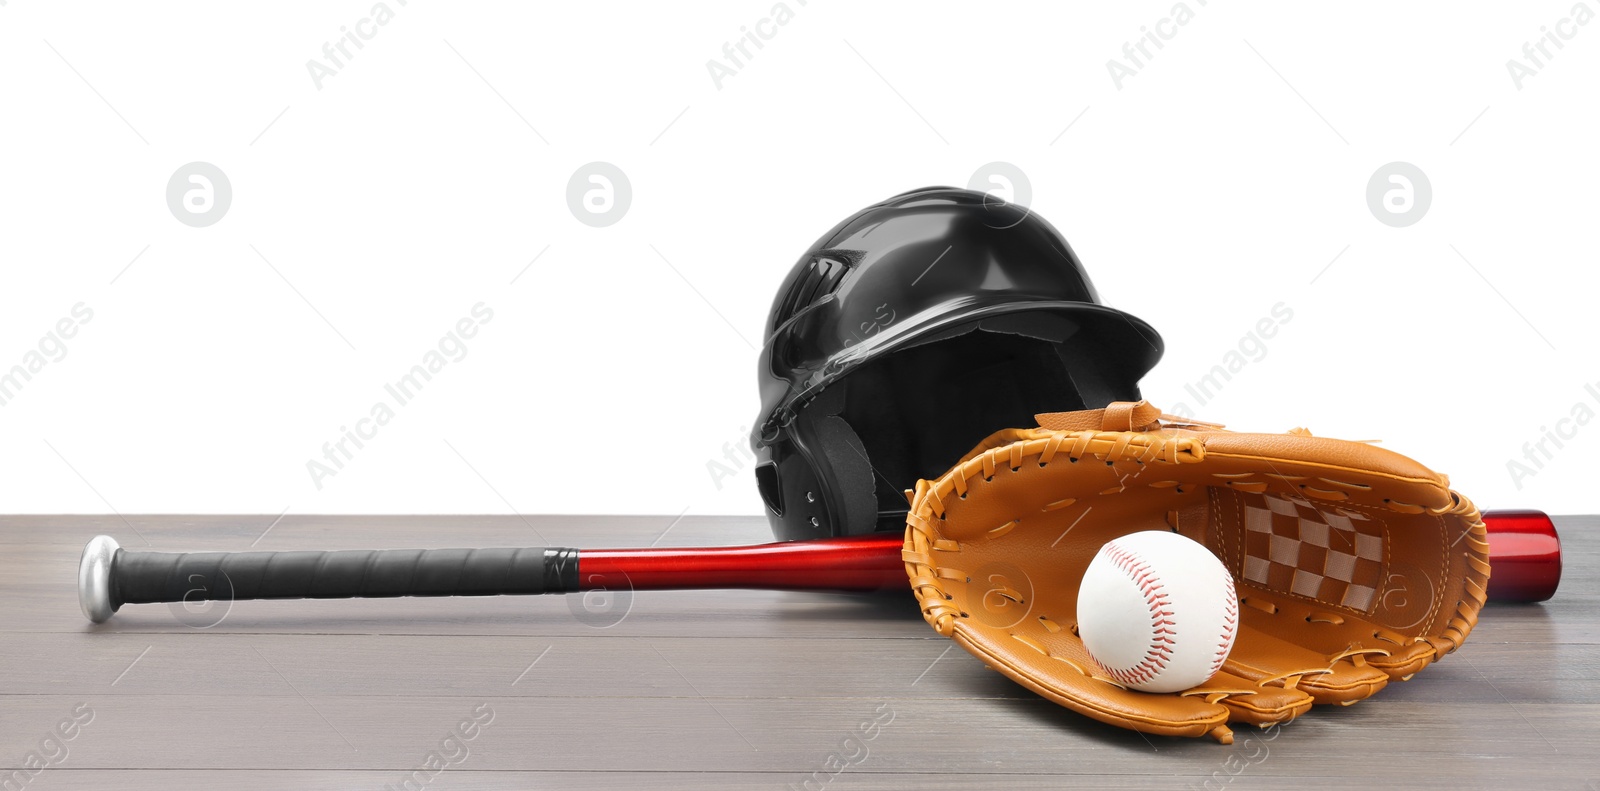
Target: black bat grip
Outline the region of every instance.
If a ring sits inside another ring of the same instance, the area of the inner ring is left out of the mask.
[[[118,549],[110,564],[109,595],[112,612],[121,604],[240,599],[358,598],[425,596],[475,596],[577,592],[578,588],[578,549],[562,548],[409,549],[324,551],[172,553]]]

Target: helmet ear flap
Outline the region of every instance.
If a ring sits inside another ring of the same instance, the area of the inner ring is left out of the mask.
[[[878,530],[877,495],[874,469],[864,442],[847,418],[843,417],[850,383],[842,383],[823,391],[799,412],[795,426],[797,436],[806,450],[814,473],[821,483],[818,494],[825,502],[824,535],[836,536],[867,534]]]
[[[758,486],[781,540],[798,540],[834,536],[868,534],[878,530],[878,505],[874,470],[865,445],[848,420],[838,414],[844,405],[843,386],[829,389],[802,408],[782,431],[782,437],[767,449],[769,461],[760,462],[756,468]]]
[[[829,501],[829,515],[833,517],[834,524],[826,526],[832,535],[856,535],[874,532],[877,528],[878,509],[874,472],[862,440],[844,418],[835,415],[817,416],[815,426],[820,453],[813,456],[814,462],[827,465],[827,470],[818,470],[823,480],[831,482],[830,490],[824,493]]]

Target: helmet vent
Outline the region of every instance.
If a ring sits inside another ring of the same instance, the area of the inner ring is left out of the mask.
[[[831,254],[825,252],[812,258],[783,299],[775,324],[780,326],[798,313],[835,293],[850,267],[850,256]]]
[[[756,467],[755,472],[760,495],[771,513],[780,517],[784,514],[782,492],[778,478],[777,464],[769,462]]]

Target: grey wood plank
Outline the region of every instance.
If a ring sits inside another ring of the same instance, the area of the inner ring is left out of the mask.
[[[1201,739],[1154,739],[1096,723],[1043,700],[977,699],[961,702],[902,698],[891,688],[875,699],[703,698],[685,684],[678,698],[547,698],[282,696],[96,696],[92,694],[16,696],[0,715],[0,754],[15,762],[57,721],[85,703],[95,715],[71,744],[74,768],[404,769],[418,763],[476,711],[493,712],[492,720],[470,744],[474,770],[699,772],[704,771],[811,772],[878,713],[892,714],[871,742],[875,771],[967,774],[1020,773],[1207,773],[1242,743],[1229,748]],[[1500,769],[1515,765],[1530,778],[1570,777],[1589,747],[1588,724],[1600,716],[1600,704],[1518,706],[1475,703],[1386,701],[1381,698],[1346,708],[1320,709],[1277,732],[1269,749],[1283,760],[1262,766],[1262,774],[1343,776],[1355,779],[1392,779],[1397,766],[1448,774],[1466,756],[1495,761]]]
[[[696,789],[700,791],[799,790],[808,779],[818,788],[834,791],[1011,791],[1058,791],[1063,788],[1188,790],[1220,787],[1229,791],[1282,791],[1286,788],[1351,791],[1349,777],[1252,773],[1257,769],[1246,762],[1236,775],[1227,775],[1220,762],[1211,774],[1032,774],[962,775],[870,771],[870,755],[867,767],[853,766],[834,776],[778,772],[684,772],[670,773],[605,771],[583,772],[487,771],[453,768],[426,777],[428,791],[523,791],[547,788],[580,791],[614,791],[618,789]],[[56,767],[36,781],[44,788],[111,789],[118,791],[168,791],[175,788],[216,789],[220,791],[281,791],[286,788],[320,791],[397,788],[407,775],[398,771],[208,770],[89,770]],[[1490,764],[1443,776],[1405,777],[1405,789],[1431,790],[1488,789],[1495,791],[1527,787],[1539,779],[1493,768]],[[1549,789],[1590,789],[1581,779],[1544,785]]]
[[[930,773],[872,772],[869,755],[864,765],[850,767],[836,775],[775,772],[684,772],[670,773],[609,771],[577,772],[490,771],[456,768],[427,774],[425,788],[434,791],[526,791],[530,789],[557,788],[575,791],[614,791],[618,789],[696,789],[700,791],[801,790],[809,779],[815,788],[837,791],[1012,791],[1058,791],[1063,788],[1120,789],[1204,789],[1206,782],[1229,791],[1281,791],[1285,788],[1351,791],[1350,780],[1343,776],[1254,774],[1255,766],[1247,762],[1230,777],[1220,762],[1211,774],[1038,774],[958,775]],[[168,791],[175,788],[216,789],[220,791],[281,791],[286,788],[320,791],[397,788],[406,777],[401,771],[207,770],[93,770],[54,767],[36,781],[44,788],[111,789],[118,791]],[[1423,790],[1493,789],[1497,791],[1528,786],[1531,778],[1487,765],[1444,776],[1406,777],[1405,788]],[[1546,788],[1588,789],[1581,781],[1557,782]]]
[[[242,635],[210,632],[181,635],[29,635],[27,639],[0,642],[0,663],[10,670],[0,678],[0,696],[83,689],[107,695],[327,695],[391,697],[395,695],[523,697],[682,697],[686,683],[705,694],[723,697],[866,698],[878,696],[887,683],[902,683],[921,698],[1034,697],[1031,693],[995,674],[930,630],[922,641],[852,638],[627,638],[609,639],[484,636],[444,639],[428,636]]]
[[[0,695],[101,688],[108,695],[293,695],[393,696],[400,689],[410,694],[482,696],[679,697],[684,681],[703,692],[725,697],[870,698],[901,682],[911,684],[904,697],[943,699],[1034,697],[985,666],[931,631],[920,641],[855,636],[820,638],[621,638],[481,636],[444,639],[432,636],[354,635],[264,635],[206,631],[187,634],[121,635],[40,634],[0,643],[0,665],[10,670],[0,678]],[[1504,696],[1532,703],[1600,703],[1600,644],[1540,646],[1473,642],[1407,682],[1391,684],[1384,698],[1422,702],[1431,699],[1496,703]],[[277,672],[294,681],[293,691],[285,686]]]

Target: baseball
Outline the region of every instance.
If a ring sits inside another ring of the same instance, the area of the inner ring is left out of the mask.
[[[1238,602],[1232,577],[1221,561],[1200,543],[1175,533],[1164,531],[1144,531],[1122,536],[1105,544],[1090,563],[1081,583],[1077,607],[1079,637],[1105,675],[1134,690],[1159,693],[1177,692],[1193,688],[1210,679],[1221,668],[1233,646],[1237,632]]]

